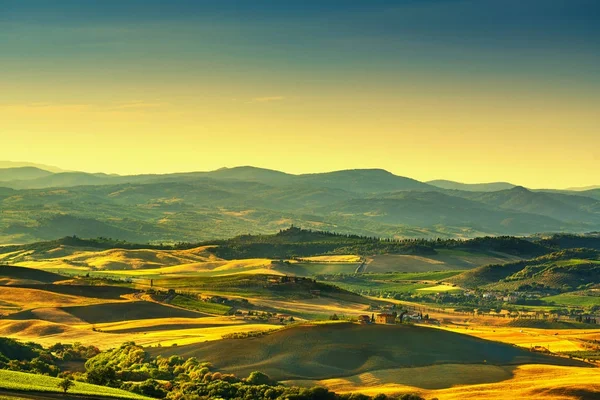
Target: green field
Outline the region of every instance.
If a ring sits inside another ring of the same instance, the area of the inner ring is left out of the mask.
[[[0,389],[22,391],[63,392],[57,385],[62,379],[47,376],[31,374],[20,372],[5,370],[0,370]],[[133,393],[117,389],[111,388],[79,382],[74,382],[75,384],[69,393],[87,395],[94,395],[126,399],[150,399],[147,397],[141,396]]]
[[[223,304],[219,304],[207,302],[199,300],[184,296],[178,295],[169,303],[171,304],[180,307],[206,313],[222,315],[226,315],[231,309],[231,307]]]
[[[322,276],[323,281],[340,287],[346,290],[359,293],[372,292],[378,292],[413,293],[417,294],[427,292],[431,289],[433,291],[458,291],[463,290],[458,287],[444,287],[443,290],[439,288],[437,283],[455,275],[459,274],[463,271],[458,270],[454,271],[447,271],[407,273],[371,273],[341,276]]]
[[[600,296],[591,296],[575,294],[566,293],[553,296],[546,297],[541,299],[543,301],[549,303],[553,303],[556,305],[568,306],[579,307],[585,307],[600,306]]]
[[[396,272],[425,272],[445,270],[466,270],[489,264],[501,264],[515,261],[520,259],[518,257],[507,254],[494,252],[476,251],[469,251],[457,249],[436,249],[436,254],[426,255],[410,255],[392,254],[371,256],[366,267],[366,272],[378,273],[391,271]]]
[[[336,274],[343,273],[345,274],[354,273],[361,263],[339,263],[331,262],[327,263],[307,262],[300,262],[298,263],[287,264],[275,267],[277,270],[286,274],[300,276],[311,276],[323,274]]]
[[[396,281],[403,280],[421,280],[440,281],[446,279],[464,272],[463,270],[444,270],[442,271],[420,272],[400,272],[378,273],[367,273],[360,275],[364,278],[374,280]]]

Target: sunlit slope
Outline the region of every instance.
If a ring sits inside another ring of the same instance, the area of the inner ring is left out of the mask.
[[[0,320],[0,335],[24,341],[33,341],[48,347],[58,342],[68,343],[79,342],[85,345],[93,345],[103,349],[118,347],[124,342],[133,341],[140,345],[147,346],[170,346],[174,344],[181,345],[209,341],[220,340],[222,336],[234,333],[246,332],[265,331],[282,328],[282,324],[276,325],[239,320],[229,317],[203,317],[199,318],[160,318],[89,324],[84,321],[76,320],[61,322],[53,322],[38,320],[20,320],[4,319]]]
[[[244,375],[256,370],[261,370],[276,379],[321,379],[358,374],[378,370],[403,367],[416,367],[437,364],[473,364],[506,365],[533,363],[569,365],[582,365],[567,359],[553,358],[507,345],[440,330],[400,325],[378,325],[368,326],[346,323],[339,324],[307,325],[283,330],[264,337],[248,340],[225,340],[217,342],[167,349],[153,350],[155,354],[192,356],[212,362],[219,370]]]
[[[373,396],[379,393],[385,393],[391,396],[402,393],[418,393],[428,399],[453,400],[473,399],[477,400],[520,399],[567,400],[594,400],[600,398],[600,369],[596,368],[531,364],[507,366],[448,364],[423,367],[384,370],[338,378],[321,380],[293,381],[293,383],[309,386],[317,385],[326,387],[339,393],[358,392]]]
[[[76,247],[60,246],[53,249],[45,250],[22,250],[0,255],[0,260],[18,265],[39,268],[60,270],[58,269],[127,270],[161,268],[161,267],[215,261],[219,259],[206,251],[206,247],[200,247],[187,250],[125,249],[118,248],[105,250],[93,249],[83,249]]]

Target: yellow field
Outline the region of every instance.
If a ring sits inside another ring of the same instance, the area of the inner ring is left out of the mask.
[[[535,399],[554,400],[579,399],[586,393],[588,399],[600,398],[600,368],[568,367],[530,364],[513,367],[480,366],[468,365],[444,365],[419,368],[410,368],[387,370],[343,378],[314,381],[294,381],[307,385],[318,384],[340,393],[345,393],[359,391],[364,394],[373,395],[380,393],[392,394],[409,393],[418,393],[427,398],[437,398],[441,400],[483,399]],[[450,383],[456,379],[464,381],[455,387]],[[427,389],[427,386],[453,386],[454,387]]]
[[[91,298],[54,293],[42,290],[23,288],[19,288],[7,286],[0,286],[0,312],[7,313],[12,313],[27,309],[43,307],[53,307],[98,304],[103,302],[103,300]]]
[[[580,339],[595,339],[600,338],[600,329],[588,329],[590,330],[578,329],[567,330],[559,329],[544,329],[520,328],[501,326],[471,326],[459,327],[443,326],[437,329],[442,329],[459,333],[466,334],[484,339],[516,345],[522,347],[528,348],[539,346],[546,348],[552,352],[564,352],[586,350]]]
[[[334,313],[341,315],[355,316],[365,314],[370,306],[362,304],[353,303],[338,301],[328,298],[317,298],[301,300],[282,300],[259,298],[250,298],[247,299],[253,304],[263,307],[274,309],[292,310],[296,312],[304,313],[330,315]]]
[[[58,342],[68,343],[79,342],[85,345],[93,345],[103,349],[119,346],[124,342],[133,341],[144,346],[166,346],[190,344],[221,339],[223,335],[238,332],[263,331],[282,328],[282,325],[251,323],[241,320],[236,320],[231,317],[208,317],[204,318],[165,318],[102,324],[87,324],[80,320],[69,323],[59,323],[37,320],[18,321],[6,319],[0,321],[0,335],[26,341],[34,341],[48,347]]]
[[[193,273],[206,273],[223,272],[218,275],[226,275],[229,273],[256,273],[255,270],[261,270],[265,273],[276,274],[280,274],[278,271],[270,269],[271,263],[271,259],[244,259],[242,260],[217,260],[202,262],[198,262],[146,269],[126,270],[116,270],[105,271],[111,275],[140,276],[151,274],[168,275],[183,275]]]
[[[159,250],[141,249],[137,250],[115,249],[100,251],[92,249],[83,250],[66,246],[61,246],[55,249],[40,253],[30,252],[16,252],[4,254],[0,260],[13,261],[13,265],[52,270],[67,269],[96,270],[130,270],[159,268],[169,266],[215,261],[220,259],[207,251],[208,246],[185,250]]]
[[[437,285],[435,286],[417,289],[417,291],[430,292],[442,292],[456,290],[457,288],[450,285]]]
[[[328,256],[323,256],[303,257],[298,260],[309,262],[315,262],[322,263],[327,262],[350,263],[357,263],[361,261],[361,257],[357,255],[326,255]]]

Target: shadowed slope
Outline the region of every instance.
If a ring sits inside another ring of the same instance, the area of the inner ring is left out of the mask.
[[[57,309],[67,313],[81,320],[91,324],[133,320],[161,318],[197,318],[207,316],[204,314],[168,306],[152,302],[140,301],[131,302],[109,303],[83,306],[63,307]],[[29,310],[20,313],[12,314],[8,318],[15,320],[44,319],[34,313],[37,310]]]
[[[358,374],[376,370],[404,367],[417,367],[438,364],[482,364],[507,365],[531,363],[569,365],[583,365],[570,360],[549,357],[511,346],[435,329],[397,325],[374,325],[342,324],[306,325],[283,330],[263,337],[243,340],[235,339],[179,347],[175,349],[151,349],[152,354],[192,356],[211,362],[220,370],[244,376],[255,370],[259,370],[278,380],[291,379],[321,379]]]

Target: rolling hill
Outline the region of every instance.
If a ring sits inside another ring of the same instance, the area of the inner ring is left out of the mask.
[[[29,180],[39,178],[43,178],[52,175],[52,173],[48,171],[39,168],[33,167],[23,166],[25,167],[5,168],[0,168],[0,181],[4,182],[8,181],[23,180]]]
[[[588,286],[600,283],[600,252],[589,249],[571,249],[545,255],[534,259],[502,264],[481,266],[448,279],[453,282],[464,287],[480,287],[516,290],[520,287],[527,285],[562,291],[571,291],[579,287]]]
[[[248,339],[232,339],[166,349],[150,349],[151,355],[195,357],[211,362],[219,370],[240,375],[246,375],[257,369],[278,380],[301,379],[325,379],[395,368],[420,367],[443,364],[478,364],[499,365],[537,364],[584,365],[570,360],[550,357],[508,345],[483,340],[468,336],[440,330],[403,325],[375,325],[367,326],[349,323],[298,326],[278,331],[263,337]]]

